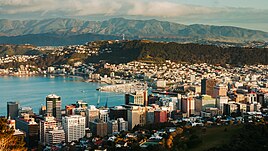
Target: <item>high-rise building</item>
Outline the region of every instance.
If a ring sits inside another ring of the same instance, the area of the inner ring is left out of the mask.
[[[206,94],[212,96],[213,96],[213,92],[214,88],[218,82],[218,80],[214,79],[202,79],[201,82],[201,93],[202,95]]]
[[[54,130],[57,126],[57,122],[53,116],[46,116],[44,120],[40,120],[40,125],[39,123],[40,129],[39,133],[40,138],[40,142],[44,145],[49,144],[49,142],[46,138],[46,133],[48,133],[50,131]]]
[[[147,106],[148,104],[148,95],[147,90],[137,90],[135,93],[131,94],[126,94],[125,99],[126,99],[125,103],[126,101],[126,104],[138,105],[143,106]]]
[[[86,121],[85,117],[84,117],[80,115],[72,115],[70,116],[66,116],[62,118],[62,126],[63,126],[66,138],[66,142],[77,141],[81,138],[85,136],[85,127]]]
[[[134,127],[134,126],[138,125],[142,125],[146,124],[146,111],[145,107],[136,106],[132,106],[132,107],[128,109],[128,123],[129,123],[128,127],[129,129],[133,129]]]
[[[39,130],[39,125],[35,122],[34,118],[30,118],[28,114],[24,114],[24,117],[16,118],[15,117],[16,123],[16,128],[24,132],[26,135],[25,139],[27,147],[29,148],[33,148],[37,147],[39,138],[38,132]]]
[[[222,97],[227,96],[227,86],[223,84],[218,84],[214,87],[214,91],[212,97],[216,98],[216,97],[220,96],[224,96]]]
[[[193,114],[195,114],[195,101],[193,97],[183,97],[181,102],[182,104],[182,112],[186,113],[188,117],[192,115]]]
[[[119,118],[124,118],[122,119],[127,120],[127,109],[125,107],[121,106],[114,106],[116,107],[109,108],[109,116],[110,120],[115,120]]]
[[[109,120],[107,123],[108,130],[108,134],[111,134],[115,132],[118,132],[118,121],[116,120]]]
[[[154,114],[155,108],[151,107],[148,107],[147,105],[146,110],[146,123],[149,124],[153,124],[154,122]]]
[[[88,109],[87,108],[87,112],[88,122],[93,121],[96,119],[99,119],[99,109],[97,109],[94,105],[90,105]]]
[[[57,119],[55,120],[61,121],[61,97],[54,94],[51,94],[47,96],[46,99],[46,110],[47,116],[53,116]]]
[[[9,117],[12,119],[14,119],[19,116],[18,115],[19,103],[18,102],[7,102],[7,117],[11,116]]]
[[[167,122],[167,111],[163,110],[158,110],[160,109],[154,111],[154,123],[162,123]]]
[[[92,134],[96,136],[98,136],[105,137],[103,136],[107,135],[107,123],[99,119],[95,119],[94,121],[90,122]]]
[[[257,100],[257,94],[253,92],[252,93],[248,93],[246,96],[246,102],[250,104],[257,104],[258,103]]]
[[[228,97],[226,96],[218,96],[216,99],[216,104],[217,108],[219,108],[223,113],[224,105],[225,104],[229,103],[228,102]]]
[[[49,145],[53,145],[58,144],[64,142],[65,142],[65,133],[63,129],[60,129],[56,128],[46,133],[46,138],[48,146]]]
[[[121,131],[128,131],[128,121],[126,121],[122,118],[119,118],[117,119],[118,123],[118,129],[119,133]]]
[[[100,109],[99,112],[99,119],[100,119],[105,122],[107,123],[109,120],[109,114],[108,109]]]

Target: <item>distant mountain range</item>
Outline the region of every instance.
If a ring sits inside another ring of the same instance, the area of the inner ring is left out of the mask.
[[[55,18],[57,19],[33,20],[14,20],[0,19],[0,44],[6,43],[17,44],[29,43],[39,45],[55,45],[78,44],[82,44],[88,41],[97,40],[118,39],[122,39],[122,35],[124,34],[126,39],[149,39],[159,41],[191,42],[194,42],[202,40],[219,41],[234,42],[257,41],[268,41],[268,33],[266,32],[235,27],[227,26],[213,26],[197,24],[191,25],[184,25],[165,21],[151,20],[132,20],[121,18],[115,18],[104,21],[88,21],[75,19]]]

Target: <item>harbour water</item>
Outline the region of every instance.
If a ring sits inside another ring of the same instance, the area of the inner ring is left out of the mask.
[[[16,101],[20,103],[20,106],[27,106],[32,107],[35,113],[37,113],[41,105],[45,105],[45,97],[49,94],[54,93],[62,97],[62,108],[66,105],[74,103],[78,100],[82,100],[90,105],[97,105],[98,98],[100,98],[100,106],[104,106],[107,100],[108,102],[108,106],[120,105],[124,103],[124,96],[123,94],[108,92],[102,92],[95,90],[101,86],[99,83],[89,83],[83,82],[80,78],[72,77],[74,78],[68,77],[22,77],[4,76],[0,78],[0,116],[6,116],[7,109],[6,106],[7,102],[12,101]]]

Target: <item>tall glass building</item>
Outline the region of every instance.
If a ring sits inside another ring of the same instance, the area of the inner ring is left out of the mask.
[[[46,110],[47,116],[53,116],[59,121],[61,121],[61,97],[54,94],[51,94],[47,96],[46,99]]]

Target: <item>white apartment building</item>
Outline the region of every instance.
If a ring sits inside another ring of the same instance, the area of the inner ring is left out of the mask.
[[[66,138],[66,142],[70,142],[73,141],[78,140],[83,137],[85,136],[85,130],[86,122],[86,118],[80,115],[70,115],[72,116],[67,116],[62,118],[62,123],[65,133]]]

